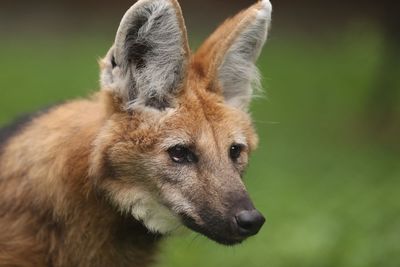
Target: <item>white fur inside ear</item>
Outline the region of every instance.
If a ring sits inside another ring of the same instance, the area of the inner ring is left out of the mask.
[[[240,109],[247,110],[254,92],[261,89],[260,75],[255,63],[261,52],[263,46],[267,38],[268,29],[271,21],[271,17],[272,7],[269,1],[265,0],[261,2],[261,7],[257,12],[254,21],[243,30],[236,39],[227,52],[219,69],[219,80],[222,86],[225,99],[228,104]]]
[[[149,231],[154,232],[152,233],[166,234],[170,233],[178,228],[181,224],[179,218],[175,215],[165,206],[160,203],[148,192],[137,190],[128,190],[123,192],[119,191],[111,196],[112,200],[122,213],[129,214],[133,216],[137,220],[143,223]]]
[[[127,11],[122,20],[119,28],[114,46],[106,57],[101,77],[102,86],[117,93],[124,101],[127,109],[139,104],[146,104],[150,102],[158,102],[162,104],[172,98],[179,89],[184,78],[187,60],[186,35],[180,23],[180,17],[171,1],[165,0],[140,0]],[[111,62],[113,56],[117,65],[113,67]]]

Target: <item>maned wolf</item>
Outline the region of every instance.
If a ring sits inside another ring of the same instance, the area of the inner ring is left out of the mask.
[[[84,266],[102,267],[119,266],[147,266],[152,263],[160,239],[183,225],[222,244],[231,245],[239,243],[258,232],[264,222],[264,217],[254,208],[241,179],[250,153],[257,146],[257,138],[247,111],[258,76],[255,62],[266,39],[271,17],[271,3],[267,0],[262,0],[228,20],[211,35],[195,54],[191,54],[181,11],[177,0],[140,0],[127,11],[118,29],[115,42],[101,63],[101,91],[90,99],[73,101],[50,108],[1,131],[0,182],[0,266],[52,266],[61,267]]]

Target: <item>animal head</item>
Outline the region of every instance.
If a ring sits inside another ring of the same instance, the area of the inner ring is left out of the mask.
[[[267,0],[262,0],[228,20],[215,31],[193,55],[190,51],[185,26],[180,7],[176,0],[140,0],[125,13],[118,30],[115,42],[101,63],[101,81],[102,89],[109,99],[106,105],[109,110],[109,118],[97,138],[92,155],[91,173],[95,180],[96,187],[116,209],[140,221],[152,232],[164,234],[171,232],[182,224],[222,244],[236,244],[257,233],[264,222],[264,218],[253,206],[242,180],[243,174],[248,163],[249,154],[257,147],[257,139],[248,110],[254,88],[258,82],[258,74],[255,63],[265,42],[271,18],[271,3]]]

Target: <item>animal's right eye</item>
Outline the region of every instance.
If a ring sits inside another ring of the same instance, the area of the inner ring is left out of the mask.
[[[243,145],[237,144],[233,144],[230,148],[229,154],[231,159],[235,161],[239,159],[243,150]]]
[[[179,145],[172,147],[167,151],[172,161],[176,162],[174,163],[185,164],[192,163],[196,163],[198,160],[197,156],[188,148],[184,146],[180,145]]]

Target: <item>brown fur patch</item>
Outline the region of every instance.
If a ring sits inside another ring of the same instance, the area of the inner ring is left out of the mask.
[[[189,221],[200,232],[220,242],[223,233],[234,242],[242,240],[229,229],[236,211],[252,206],[241,178],[251,152],[257,145],[257,137],[250,117],[245,111],[226,106],[214,76],[216,65],[240,29],[252,19],[257,8],[257,4],[227,22],[209,38],[192,59],[183,88],[176,97],[176,107],[160,111],[145,106],[127,111],[123,106],[121,98],[104,89],[91,98],[66,103],[35,119],[6,144],[0,157],[0,266],[55,266],[60,267],[147,266],[153,262],[160,235],[149,233],[149,226],[161,227],[155,218],[166,210],[183,221]],[[169,156],[168,149],[177,145],[186,145],[200,158],[197,165],[177,165]],[[230,158],[229,149],[238,141],[245,147],[236,162]],[[171,0],[176,8],[180,25],[184,30],[184,24],[177,1]],[[185,53],[191,53],[185,42],[184,47]],[[159,220],[170,219],[167,214]]]

